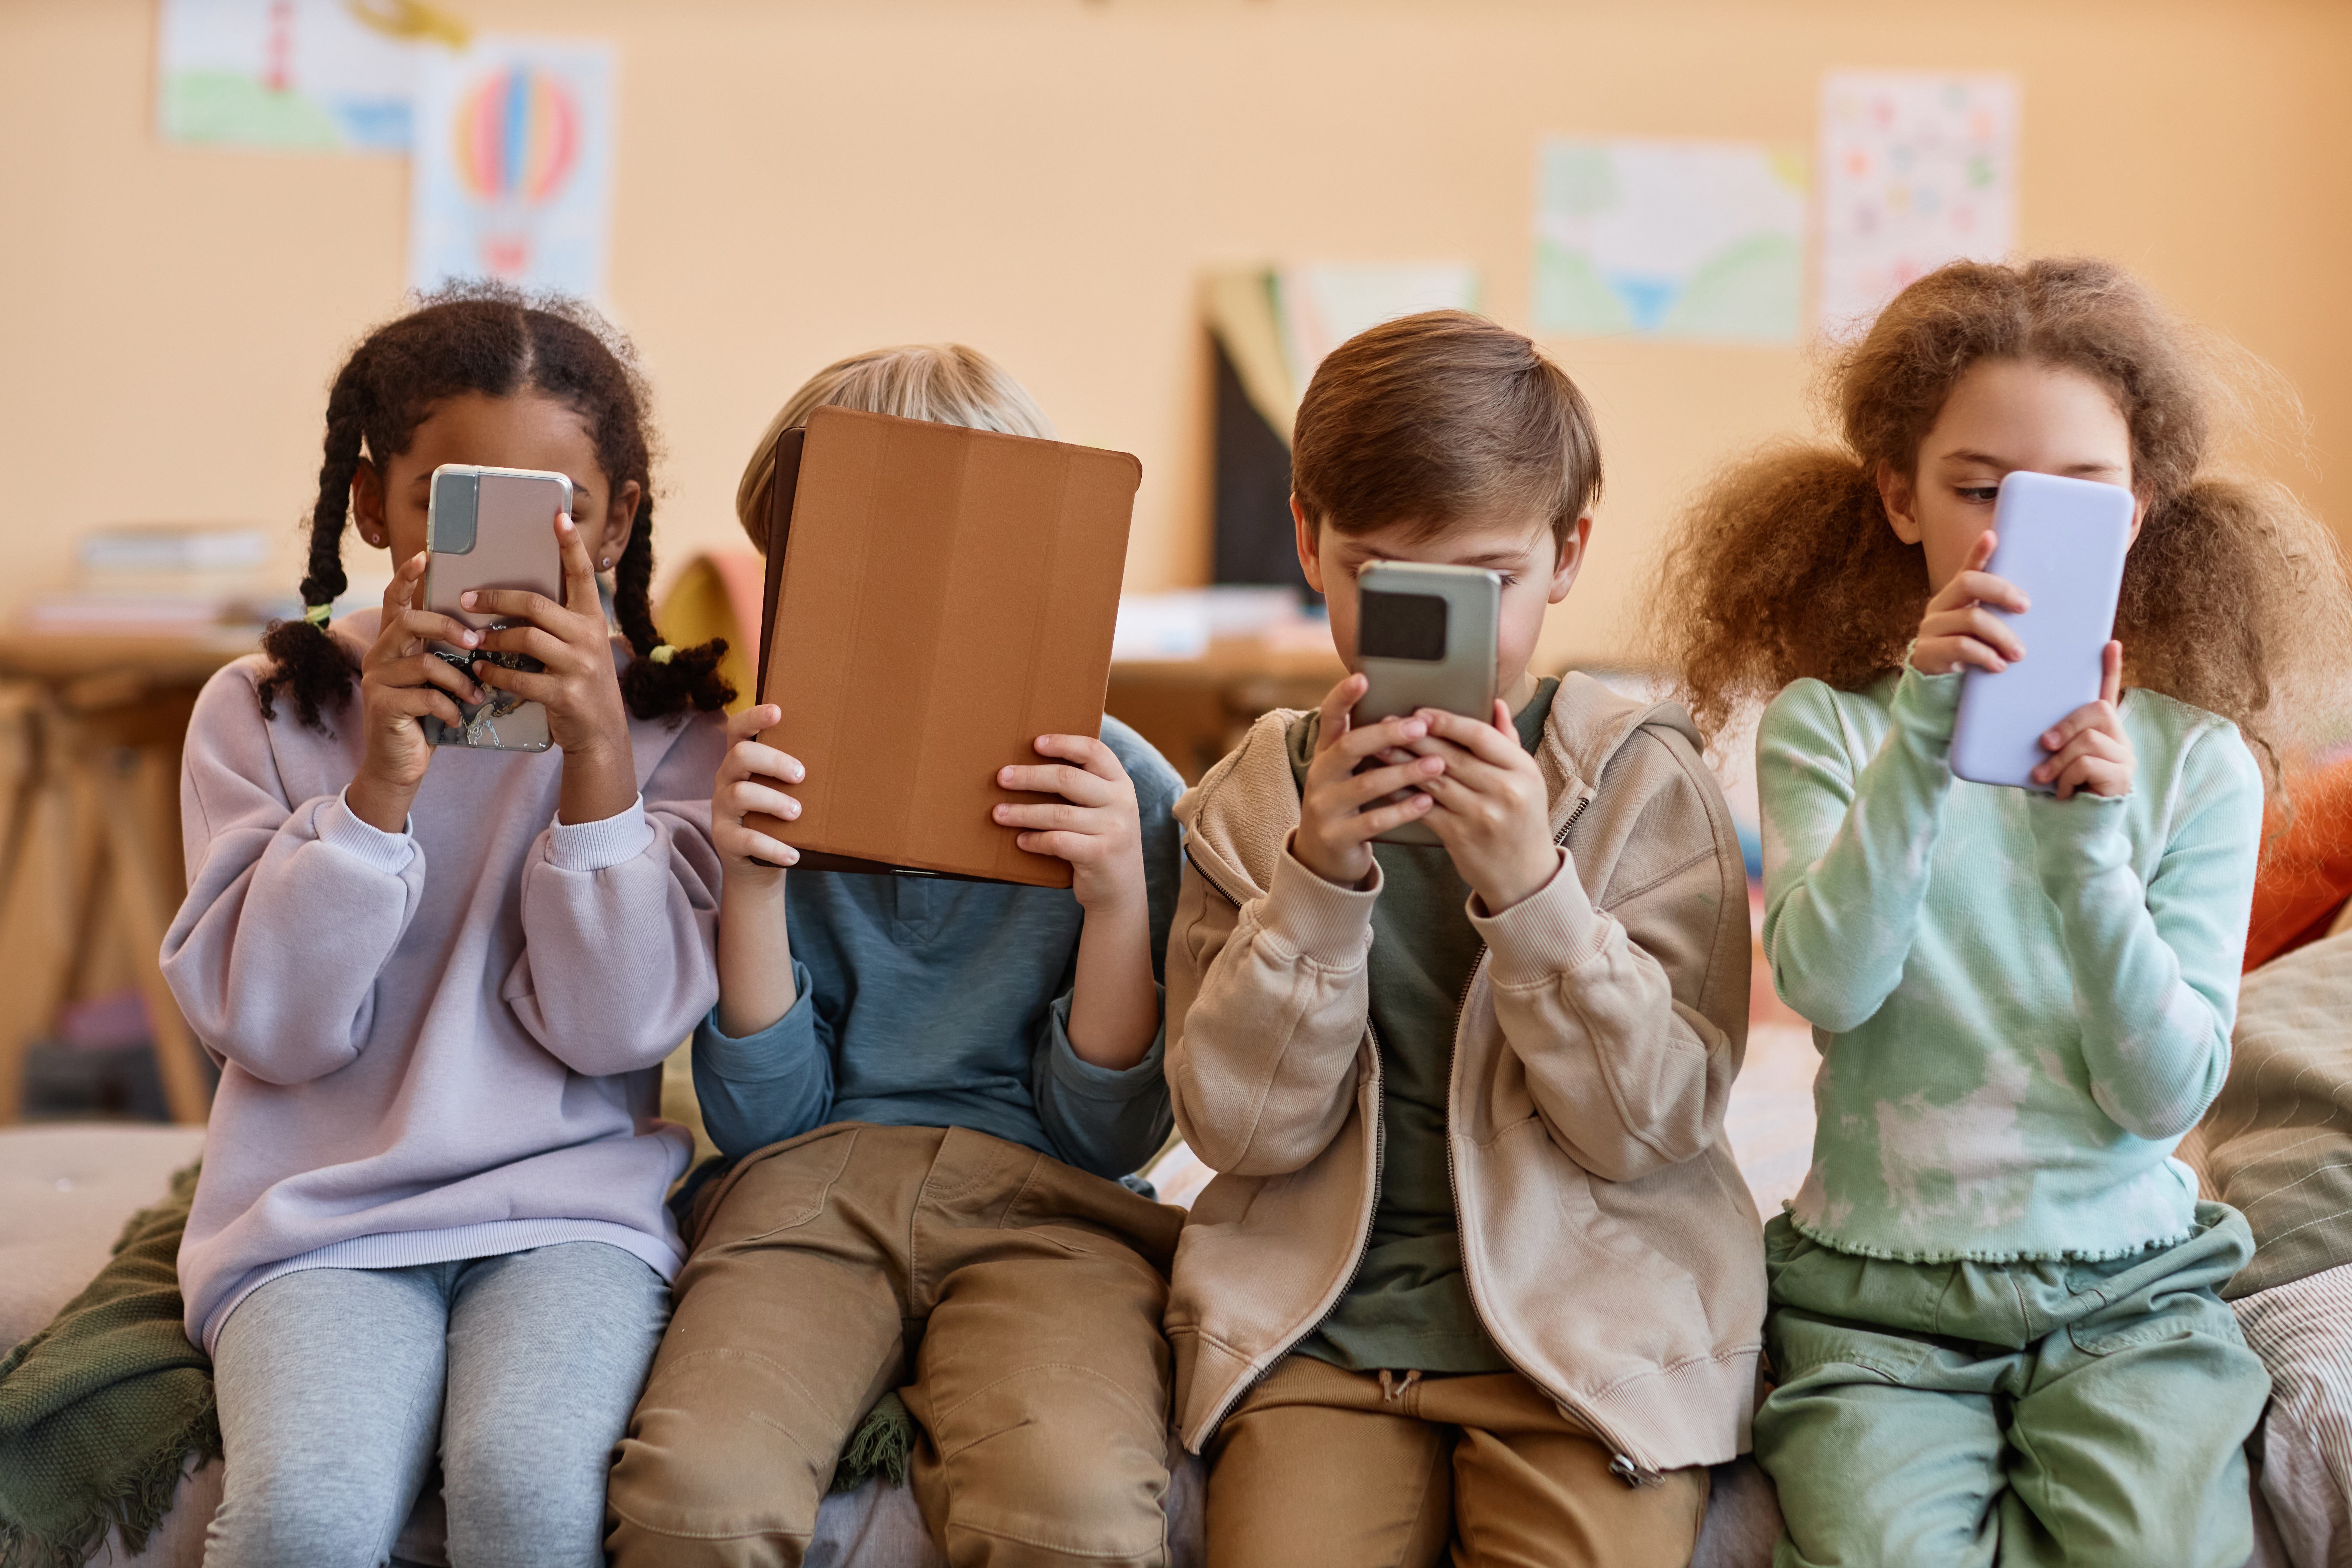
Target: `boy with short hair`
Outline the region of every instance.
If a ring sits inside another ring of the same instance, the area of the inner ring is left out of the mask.
[[[1169,1078],[1178,1126],[1217,1176],[1194,1205],[1180,1243],[1167,1315],[1181,1437],[1213,1461],[1207,1508],[1212,1566],[1435,1563],[1454,1537],[1456,1562],[1685,1563],[1705,1512],[1706,1470],[1748,1447],[1764,1300],[1759,1217],[1725,1142],[1721,1118],[1744,1044],[1749,944],[1744,869],[1729,814],[1680,709],[1630,700],[1581,673],[1538,681],[1528,668],[1547,605],[1565,599],[1581,563],[1601,471],[1591,413],[1574,385],[1526,339],[1475,316],[1445,310],[1380,325],[1338,348],[1318,370],[1297,418],[1293,506],[1301,565],[1329,603],[1335,645],[1355,664],[1356,572],[1377,559],[1488,567],[1503,576],[1496,707],[1482,720],[1430,710],[1354,727],[1364,677],[1351,673],[1314,712],[1272,712],[1178,805],[1188,857],[1167,959]],[[1376,835],[1418,818],[1441,845],[1374,844]]]

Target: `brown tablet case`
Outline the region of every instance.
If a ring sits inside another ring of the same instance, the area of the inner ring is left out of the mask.
[[[1141,465],[1124,453],[824,406],[779,443],[770,520],[760,683],[762,700],[782,708],[783,719],[761,737],[804,763],[801,817],[792,825],[755,816],[749,824],[796,847],[806,868],[910,872],[1056,887],[1071,885],[1067,862],[1023,851],[991,815],[998,801],[1060,799],[1006,791],[994,783],[1002,765],[1047,762],[1032,744],[1042,733],[1098,734],[1127,539]]]

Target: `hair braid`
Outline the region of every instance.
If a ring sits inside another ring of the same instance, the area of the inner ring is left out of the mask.
[[[703,712],[721,710],[736,696],[732,687],[717,673],[729,645],[719,637],[691,648],[675,648],[662,640],[652,613],[650,593],[653,573],[652,500],[648,495],[640,506],[630,537],[614,571],[615,619],[635,657],[621,675],[622,691],[631,714],[644,721],[674,712],[688,703]]]
[[[311,519],[309,559],[299,592],[307,612],[326,610],[349,585],[341,557],[352,483],[360,463],[368,412],[369,349],[364,344],[345,364],[332,386],[328,404],[324,453]],[[257,686],[260,710],[266,721],[276,717],[274,700],[279,690],[290,690],[301,723],[325,732],[324,710],[347,702],[356,670],[352,660],[322,623],[307,615],[301,620],[272,622],[262,641],[272,663]]]

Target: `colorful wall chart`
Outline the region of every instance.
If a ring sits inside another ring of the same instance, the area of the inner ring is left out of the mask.
[[[1295,395],[1303,392],[1317,365],[1334,347],[1370,327],[1401,316],[1437,309],[1475,310],[1480,283],[1476,269],[1465,262],[1428,263],[1315,264],[1279,268],[1274,275],[1274,294]]]
[[[1831,333],[1849,331],[1873,316],[1885,300],[1915,279],[1952,258],[1999,258],[2014,247],[2019,87],[2011,76],[1887,72],[1839,72],[1823,78],[1821,104],[1822,231],[1818,321]]]
[[[408,275],[411,287],[427,289],[454,278],[495,277],[529,288],[559,290],[593,300],[603,297],[605,281],[612,174],[614,49],[607,44],[483,37],[467,50],[429,60],[418,79]]]
[[[1744,142],[1554,137],[1540,149],[1533,296],[1534,325],[1542,332],[1581,336],[1630,335],[1752,342],[1788,342],[1798,336],[1801,309],[1806,193],[1802,155],[1795,150]]]
[[[463,40],[463,31],[437,13],[390,0],[163,0],[159,15],[158,130],[165,141],[239,147],[398,153],[410,145],[412,92],[421,60]]]

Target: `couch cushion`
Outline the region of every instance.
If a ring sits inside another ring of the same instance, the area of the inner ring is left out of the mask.
[[[55,1123],[0,1130],[0,1344],[13,1345],[42,1328],[98,1273],[131,1214],[163,1199],[171,1173],[198,1157],[205,1138],[203,1129],[100,1123]]]

